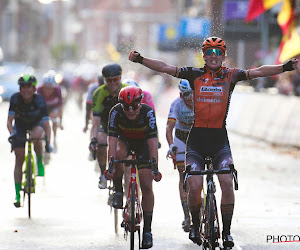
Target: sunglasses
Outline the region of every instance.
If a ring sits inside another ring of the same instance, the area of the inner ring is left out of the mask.
[[[116,76],[114,77],[108,77],[104,78],[106,83],[115,82],[121,80],[121,76]]]
[[[219,56],[223,54],[223,53],[221,49],[217,49],[213,48],[214,49],[208,49],[205,51],[205,55],[211,56],[214,52],[216,56]]]
[[[192,92],[182,92],[182,96],[185,98],[187,98],[191,96],[192,94]]]
[[[134,102],[130,104],[121,104],[124,111],[129,111],[131,109],[134,111],[138,109],[140,107],[141,103],[139,102]]]

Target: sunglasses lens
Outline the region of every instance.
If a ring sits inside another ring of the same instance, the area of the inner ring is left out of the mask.
[[[128,111],[131,109],[135,111],[136,110],[139,108],[140,104],[141,103],[131,103],[130,105],[126,104],[122,104],[122,106],[123,110]]]
[[[185,98],[189,97],[191,97],[189,96],[193,93],[191,92],[184,92],[182,93],[183,97],[187,97]]]
[[[211,55],[214,53],[216,53],[214,54],[218,56],[222,55],[222,51],[219,49],[210,49],[206,50],[205,54],[210,56]]]
[[[122,78],[119,76],[115,76],[117,77],[113,77],[105,78],[105,81],[108,82],[118,81]]]

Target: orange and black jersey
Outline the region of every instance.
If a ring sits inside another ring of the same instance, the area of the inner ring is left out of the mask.
[[[194,127],[213,128],[224,128],[226,124],[226,120],[232,92],[237,82],[243,80],[247,80],[247,71],[242,69],[221,67],[218,71],[212,73],[206,67],[200,68],[186,67],[177,68],[176,77],[189,80],[191,87],[194,91],[194,104],[195,120]]]
[[[125,139],[133,140],[131,139],[138,140],[146,140],[152,138],[157,137],[157,129],[155,113],[151,107],[143,103],[137,120],[129,120],[125,114],[122,108],[121,104],[116,104],[111,110],[109,115],[108,130],[108,135],[111,136],[120,138]]]

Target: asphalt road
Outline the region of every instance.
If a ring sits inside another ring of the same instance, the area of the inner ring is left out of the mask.
[[[66,106],[64,122],[65,131],[58,131],[58,152],[52,155],[51,163],[47,166],[45,178],[38,177],[37,181],[36,192],[32,197],[32,218],[28,219],[26,206],[18,209],[13,206],[14,194],[13,172],[14,160],[14,154],[10,154],[10,146],[7,141],[8,133],[6,126],[8,103],[0,103],[0,194],[1,198],[0,215],[0,249],[129,249],[129,241],[124,241],[122,228],[116,236],[114,232],[113,217],[107,204],[108,190],[99,190],[97,186],[99,173],[95,169],[95,163],[88,160],[88,152],[89,136],[82,132],[84,121],[84,115],[72,101]],[[236,201],[235,212],[232,224],[232,234],[235,241],[235,249],[300,249],[300,242],[275,242],[291,240],[299,240],[300,230],[300,186],[299,182],[300,166],[299,151],[275,148],[265,143],[229,133],[235,164],[239,172],[239,189],[236,193]],[[163,176],[162,182],[154,183],[155,205],[152,230],[154,241],[153,249],[166,250],[187,250],[200,248],[188,240],[188,234],[183,232],[181,225],[183,217],[178,191],[178,173],[173,168],[171,161],[166,161],[167,144],[165,138],[165,126],[167,118],[157,110],[160,139],[162,146],[159,152],[159,166]],[[217,190],[219,198],[220,192],[219,186]]]

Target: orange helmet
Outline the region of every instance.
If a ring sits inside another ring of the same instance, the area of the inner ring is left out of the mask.
[[[226,50],[226,46],[225,41],[224,42],[221,38],[217,37],[210,37],[206,39],[205,40],[202,45],[202,49],[203,53],[209,48],[213,47],[221,49],[225,55]]]

